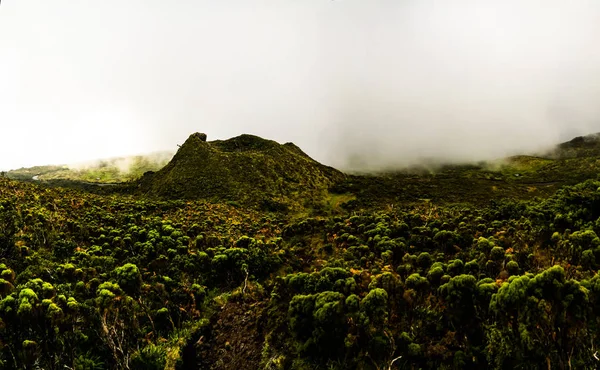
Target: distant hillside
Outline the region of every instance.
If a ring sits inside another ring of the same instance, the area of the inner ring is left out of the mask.
[[[247,204],[259,204],[269,208],[277,208],[281,205],[297,204],[318,201],[326,196],[328,188],[345,177],[341,172],[316,162],[292,143],[281,144],[252,135],[243,135],[227,140],[206,142],[206,135],[197,133],[190,136],[167,165],[158,172],[146,174],[140,182],[140,190],[145,194],[174,199],[202,199],[225,200]]]
[[[145,155],[113,158],[68,165],[56,165],[40,166],[25,168],[9,171],[6,173],[7,177],[18,180],[27,181],[31,180],[38,181],[63,180],[78,181],[94,183],[116,183],[134,180],[140,178],[146,171],[156,171],[166,165],[173,156],[172,152],[158,152]]]
[[[600,133],[596,133],[588,135],[577,137],[567,142],[558,145],[554,150],[547,154],[552,157],[559,158],[576,158],[596,156],[596,157],[600,156]]]
[[[600,172],[600,134],[591,134],[558,145],[550,151],[533,155],[521,155],[485,162],[476,162],[469,164],[442,164],[409,168],[396,171],[359,176],[348,176],[346,180],[336,185],[332,191],[355,194],[354,206],[362,208],[369,208],[384,204],[402,204],[423,202],[444,203],[462,203],[483,204],[489,201],[508,198],[525,199],[550,196],[563,186],[576,184],[589,179],[598,179]]]
[[[316,162],[292,143],[282,144],[251,135],[242,135],[231,139],[206,142],[205,135],[199,133],[190,136],[174,156],[169,153],[103,160],[81,166],[45,166],[22,169],[8,172],[8,178],[30,181],[34,179],[51,186],[70,187],[102,194],[113,193],[130,193],[167,199],[205,199],[215,202],[257,206],[269,210],[284,210],[290,207],[303,214],[320,214],[352,209],[367,209],[383,206],[422,203],[486,203],[490,200],[508,198],[527,199],[552,195],[563,186],[597,178],[600,171],[600,133],[575,138],[543,153],[514,156],[493,161],[458,164],[431,163],[392,171],[358,175],[348,175]],[[121,187],[104,185],[125,182]]]

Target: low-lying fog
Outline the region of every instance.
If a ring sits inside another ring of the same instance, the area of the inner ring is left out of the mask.
[[[580,135],[600,131],[600,3],[596,0],[405,0],[273,0],[179,1],[145,0],[82,2],[63,0],[2,1],[0,9],[0,169],[55,163],[67,163],[165,150],[173,151],[194,131],[206,132],[210,140],[250,133],[284,142],[292,141],[317,160],[347,170],[371,170],[408,165],[422,159],[452,161],[489,159],[537,149]]]

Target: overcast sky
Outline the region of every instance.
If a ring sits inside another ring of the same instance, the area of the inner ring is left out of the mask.
[[[98,158],[175,149],[194,131],[207,132],[209,140],[251,133],[284,142],[293,141],[316,159],[338,167],[370,168],[403,165],[423,156],[457,160],[492,158],[548,145],[581,134],[600,131],[600,0],[336,0],[176,0],[113,0],[91,1],[55,0],[1,0],[0,15],[0,169],[44,164],[77,162]]]

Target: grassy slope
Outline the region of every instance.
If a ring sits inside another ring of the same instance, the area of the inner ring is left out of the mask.
[[[337,193],[351,193],[357,195],[356,207],[368,207],[373,205],[415,203],[426,201],[445,204],[452,203],[468,203],[481,204],[493,199],[511,198],[518,199],[530,199],[536,197],[547,197],[563,186],[572,185],[591,178],[597,178],[600,167],[600,142],[595,134],[585,138],[578,138],[568,143],[561,144],[553,152],[537,156],[516,156],[501,160],[470,165],[448,165],[433,169],[417,168],[394,173],[388,173],[369,176],[349,176],[346,181],[338,184],[334,189]]]
[[[145,177],[141,182],[142,191],[148,194],[171,199],[175,198],[224,200],[275,208],[279,205],[298,207],[320,201],[326,197],[328,188],[345,177],[341,172],[316,162],[291,143],[283,145],[251,135],[244,135],[224,141],[204,142],[198,135],[192,135],[179,150],[170,163],[157,173]]]
[[[121,157],[101,160],[78,165],[61,165],[39,166],[28,168],[23,168],[6,172],[8,177],[16,180],[29,181],[36,175],[39,181],[62,180],[102,183],[116,183],[130,181],[138,178],[148,171],[156,171],[165,166],[172,157],[172,153],[166,152],[160,152],[141,156]]]

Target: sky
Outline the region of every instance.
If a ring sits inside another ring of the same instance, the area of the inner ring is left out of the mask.
[[[424,158],[451,161],[490,159],[541,148],[581,135],[600,131],[600,2],[596,0],[326,0],[106,0],[100,1],[44,0],[3,0],[0,6],[0,170],[36,165],[84,162],[94,159],[177,149],[192,132],[206,132],[210,141],[250,133],[283,142],[294,142],[315,159],[343,169],[367,170],[400,167]]]

